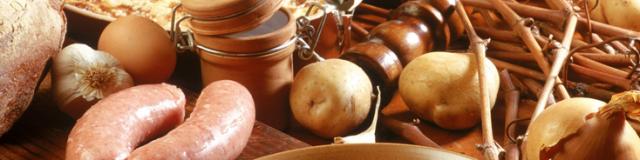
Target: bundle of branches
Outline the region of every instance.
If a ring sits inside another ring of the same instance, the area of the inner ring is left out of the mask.
[[[476,53],[485,52],[481,41],[490,39],[487,48],[486,55],[498,68],[506,70],[501,74],[502,78],[505,103],[507,109],[505,126],[519,119],[534,119],[550,104],[572,97],[589,97],[608,101],[613,94],[628,90],[640,89],[639,72],[640,55],[636,41],[640,38],[640,32],[608,24],[600,21],[592,20],[593,13],[602,14],[597,9],[603,2],[596,0],[567,1],[563,0],[534,0],[526,1],[504,0],[459,0],[466,7],[465,11],[472,25],[463,25],[465,17],[461,16],[463,21],[450,20],[450,34],[459,36],[465,28],[471,28],[473,33],[466,32],[468,36],[455,42],[453,46],[469,47],[469,51]],[[365,4],[360,7],[360,14],[356,14],[352,26],[356,39],[366,37],[367,31],[386,20],[387,10]],[[516,116],[520,96],[536,100],[537,104],[531,115],[524,117]],[[516,147],[506,147],[508,160],[518,156]],[[517,134],[509,127],[505,127],[508,134]],[[483,115],[483,121],[490,115]]]

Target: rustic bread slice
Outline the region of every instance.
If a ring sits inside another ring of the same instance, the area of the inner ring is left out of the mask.
[[[45,64],[49,58],[58,53],[63,43],[66,31],[66,20],[62,8],[63,0],[2,0],[0,3],[0,136],[10,129],[13,123],[19,118],[29,105],[34,93],[37,82],[44,68]]]

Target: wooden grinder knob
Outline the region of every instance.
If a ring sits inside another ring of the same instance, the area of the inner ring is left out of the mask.
[[[405,21],[409,21],[409,19],[413,19],[417,18],[427,25],[433,36],[432,40],[435,45],[434,49],[446,49],[450,42],[450,38],[446,30],[446,17],[435,7],[426,1],[410,1],[404,3],[397,8],[392,11],[390,17],[392,19],[400,20]]]
[[[388,102],[391,98],[397,87],[397,81],[403,67],[396,54],[379,40],[373,40],[365,42],[353,46],[340,57],[342,59],[353,62],[362,68],[368,75],[374,86],[380,86],[382,91],[382,100],[383,104]]]
[[[369,39],[379,39],[384,42],[385,45],[396,53],[403,65],[407,64],[412,60],[421,55],[433,49],[433,40],[432,31],[426,25],[416,18],[408,18],[404,20],[391,20],[379,25],[370,32]]]
[[[408,64],[413,59],[429,51],[436,49],[446,49],[450,42],[450,36],[447,25],[448,19],[453,12],[454,0],[421,0],[417,1],[407,1],[391,12],[391,20],[377,26],[372,30],[368,37],[368,41],[354,45],[339,58],[350,61],[360,66],[368,75],[371,80],[373,85],[378,85],[382,87],[383,104],[388,103],[397,87],[398,79],[404,65]]]

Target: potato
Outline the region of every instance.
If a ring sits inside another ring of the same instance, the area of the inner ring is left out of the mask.
[[[479,122],[481,102],[478,77],[475,57],[471,54],[460,54],[444,52],[433,52],[421,56],[415,59],[406,66],[400,76],[399,83],[399,93],[411,111],[417,114],[421,118],[430,121],[443,128],[448,129],[466,129],[472,127]],[[494,105],[499,87],[499,79],[496,67],[488,60],[486,60],[487,83],[492,106]]]
[[[292,86],[290,96],[290,104],[294,118],[303,126],[321,137],[330,138],[337,136],[342,136],[350,132],[362,123],[367,116],[371,106],[372,85],[368,77],[364,71],[356,65],[348,61],[337,59],[330,59],[324,61],[311,64],[301,69],[295,77]]]
[[[591,13],[594,20],[620,27],[630,29],[636,31],[640,31],[640,22],[635,19],[640,16],[640,1],[636,0],[599,0],[599,3],[596,3],[597,0],[589,0],[589,8],[593,8],[597,4],[595,8]]]

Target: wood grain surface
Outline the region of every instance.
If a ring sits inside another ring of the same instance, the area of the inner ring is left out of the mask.
[[[476,144],[482,144],[482,131],[479,124],[471,129],[461,130],[446,130],[439,127],[432,123],[421,119],[417,126],[423,134],[438,144],[441,148],[463,154],[480,159],[483,157],[482,153],[476,148]],[[405,122],[412,123],[416,116],[409,112],[398,93],[385,108],[392,110],[390,113],[394,113],[387,118],[393,118]],[[492,109],[492,120],[494,137],[496,141],[502,144],[504,136],[504,108],[502,105],[502,100],[498,98],[496,106]],[[295,124],[287,133],[303,141],[312,145],[331,144],[331,140],[321,138],[314,135],[305,129]],[[406,143],[410,144],[412,143],[399,136],[394,134],[379,122],[378,130],[376,133],[378,142]],[[535,101],[528,100],[524,100],[520,102],[519,114],[519,118],[527,118],[535,105]],[[524,132],[526,127],[517,127],[518,134]],[[364,126],[359,127],[364,129]]]
[[[0,138],[0,159],[18,160],[23,159],[64,159],[64,153],[67,136],[75,121],[59,111],[51,99],[50,86],[50,80],[45,78],[30,107],[23,116],[7,134]],[[292,124],[289,129],[282,132],[258,122],[255,126],[248,145],[238,159],[252,159],[262,156],[283,151],[315,145],[330,144],[331,139],[324,139],[314,135],[296,123],[292,117]],[[478,158],[482,157],[482,153],[475,146],[482,143],[480,126],[465,130],[444,130],[424,120],[416,125],[422,133],[434,141],[442,148]],[[191,112],[201,88],[199,59],[195,54],[179,53],[177,67],[169,83],[178,85],[187,94],[187,113]],[[410,113],[399,95],[395,95],[387,106],[382,107],[393,111],[390,117],[405,122],[412,122],[415,116]],[[497,142],[503,142],[504,120],[504,108],[500,103],[504,100],[498,99],[496,105],[492,111],[494,136]],[[377,135],[378,142],[411,143],[403,138],[391,132],[379,123]],[[519,118],[527,118],[536,102],[524,101],[520,105]],[[367,127],[371,120],[367,120],[367,123],[361,125],[353,134],[363,130]],[[392,7],[398,4],[385,4]],[[519,127],[520,132],[527,128]],[[74,41],[67,40],[69,44]]]
[[[73,126],[74,120],[58,110],[51,98],[50,85],[50,80],[47,76],[38,90],[30,107],[14,127],[4,136],[0,138],[0,159],[64,159],[65,146],[68,133]],[[315,145],[330,144],[331,140],[318,137],[295,123],[285,133],[258,122],[255,126],[248,145],[238,159],[252,159],[262,156],[283,151]],[[483,155],[474,146],[481,143],[481,130],[480,126],[465,130],[444,130],[427,121],[423,121],[417,125],[423,133],[445,149],[479,158]],[[180,55],[177,71],[169,83],[176,84],[187,94],[187,111],[189,114],[194,105],[201,87],[199,79],[199,64],[196,57],[189,55]],[[400,96],[396,95],[386,107],[393,110],[392,118],[407,122],[411,122],[416,117],[408,111]],[[494,132],[497,141],[502,142],[503,118],[504,110],[500,103],[500,99],[493,111]],[[378,142],[411,143],[398,136],[393,134],[381,125],[378,132]],[[527,106],[532,106],[536,103],[528,105],[524,102],[521,106],[521,112],[527,112]],[[360,131],[369,124],[362,124]]]
[[[0,138],[0,159],[14,160],[29,159],[64,159],[66,142],[68,134],[73,126],[75,121],[71,118],[58,110],[52,98],[50,88],[50,76],[47,76],[38,90],[29,108],[7,134]],[[288,150],[310,146],[309,145],[262,123],[258,122],[254,125],[253,131],[247,146],[237,159],[254,159],[266,155]],[[185,67],[180,67],[169,83],[176,84],[184,91],[187,98],[187,113],[191,112],[194,106],[199,93],[197,90],[201,86],[199,80],[188,75],[196,75],[191,71],[186,71],[181,69],[191,65],[182,65]],[[182,79],[174,78],[179,76],[189,77],[192,79]],[[181,60],[185,60],[183,55]]]

